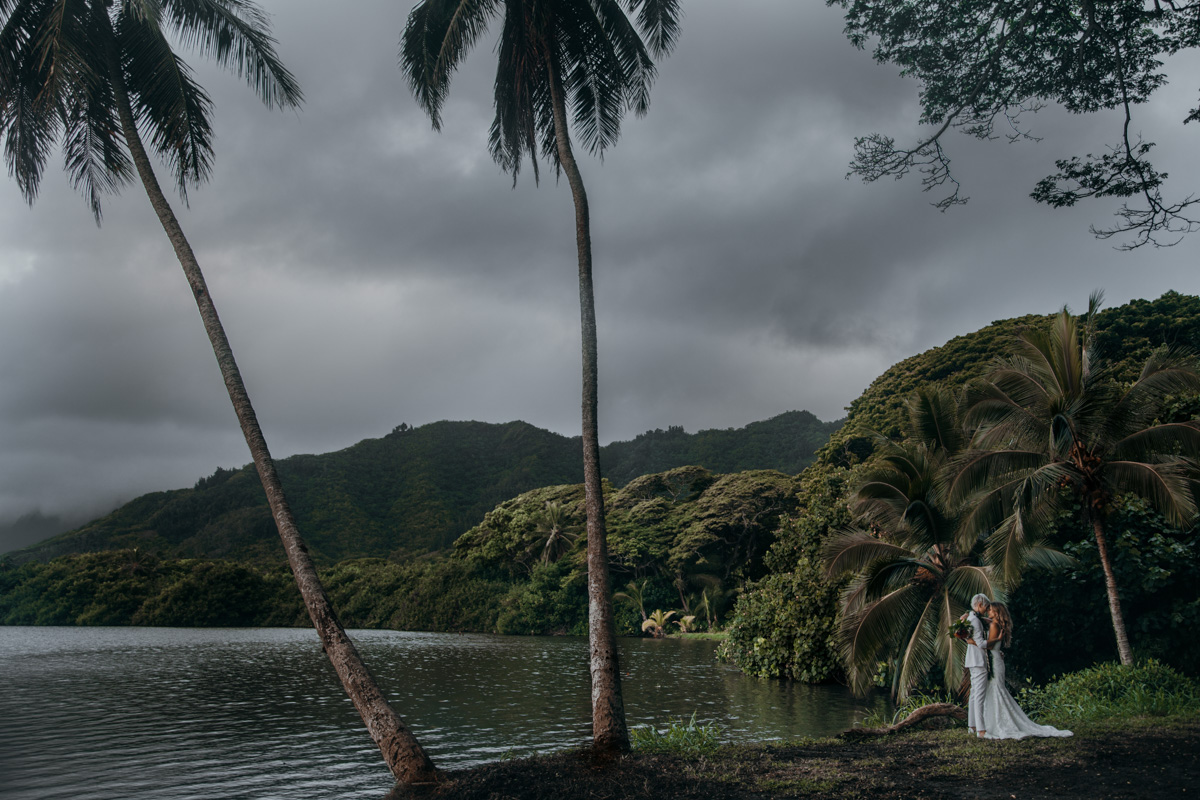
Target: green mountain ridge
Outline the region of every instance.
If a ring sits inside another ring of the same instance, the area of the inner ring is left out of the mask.
[[[276,463],[302,533],[315,558],[327,562],[355,558],[412,555],[444,549],[499,503],[536,488],[582,482],[580,441],[518,421],[503,424],[441,421],[414,428],[399,426],[383,438],[365,439],[343,450],[319,455],[295,455]],[[219,469],[190,488],[146,494],[82,527],[8,554],[10,561],[46,560],[71,553],[137,548],[162,556],[220,558],[262,562],[281,561],[282,553],[262,488],[251,464],[235,470]],[[615,442],[601,449],[606,476],[618,487],[646,473],[698,464],[718,473],[770,468],[797,475],[840,423],[824,423],[807,411],[792,411],[739,429],[705,430],[689,435],[680,427],[650,431],[629,442]]]

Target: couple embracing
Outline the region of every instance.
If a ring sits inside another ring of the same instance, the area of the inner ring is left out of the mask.
[[[983,593],[972,597],[972,611],[966,616],[971,629],[970,635],[962,634],[967,645],[964,665],[969,672],[971,685],[968,707],[968,729],[980,738],[997,739],[1020,739],[1032,736],[1041,737],[1071,737],[1072,732],[1034,723],[1023,712],[1008,691],[1005,682],[1004,649],[1011,644],[1013,624],[1006,606],[1000,602],[992,603]]]

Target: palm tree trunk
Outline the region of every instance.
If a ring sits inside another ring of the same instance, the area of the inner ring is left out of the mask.
[[[1106,539],[1101,519],[1093,515],[1091,521],[1101,563],[1104,570],[1106,590],[1121,664],[1129,666],[1133,664],[1132,652],[1125,626],[1116,582],[1108,550]]]
[[[436,781],[438,774],[425,752],[396,712],[392,709],[343,628],[321,584],[309,553],[299,534],[253,408],[197,260],[153,172],[151,163],[138,132],[113,37],[109,36],[109,70],[124,137],[148,197],[172,245],[191,288],[231,400],[262,483],[296,582],[323,646],[350,697],[396,779],[407,784]]]
[[[563,89],[553,56],[548,53],[545,60],[549,76],[558,156],[571,188],[575,209],[582,338],[582,429],[587,540],[590,666],[592,688],[593,748],[601,754],[627,751],[630,745],[623,707],[609,571],[599,456],[597,413],[598,399],[597,338],[593,287],[589,213],[586,192],[570,145]]]

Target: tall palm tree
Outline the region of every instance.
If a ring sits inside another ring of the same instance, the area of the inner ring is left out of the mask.
[[[1200,374],[1191,355],[1164,347],[1150,356],[1136,381],[1128,385],[1117,384],[1094,357],[1089,330],[1102,296],[1093,293],[1083,327],[1065,307],[1047,330],[1031,330],[1020,335],[1012,357],[969,388],[967,421],[978,428],[973,449],[960,463],[949,490],[952,500],[976,494],[979,509],[1006,507],[988,543],[989,557],[1006,573],[1019,563],[1027,543],[1051,526],[1055,514],[1065,503],[1082,500],[1084,518],[1096,540],[1121,664],[1133,662],[1104,523],[1116,496],[1127,492],[1142,498],[1174,525],[1187,526],[1197,519],[1194,460],[1200,453],[1200,421],[1159,423],[1171,395],[1200,391]]]
[[[680,0],[420,0],[412,10],[401,38],[400,64],[417,99],[438,129],[441,124],[440,114],[453,73],[492,20],[502,17],[494,98],[496,113],[490,132],[490,150],[497,163],[516,178],[525,156],[530,157],[537,180],[539,150],[559,175],[565,171],[574,200],[582,337],[582,428],[587,536],[590,659],[593,705],[593,746],[599,753],[629,749],[621,694],[606,547],[597,424],[597,344],[588,199],[572,148],[567,109],[573,109],[575,130],[587,149],[598,154],[616,142],[625,110],[645,113],[655,69],[653,58],[671,51],[679,30]],[[637,13],[636,26],[625,13]]]
[[[963,644],[950,636],[950,624],[970,607],[970,597],[981,592],[993,597],[1001,587],[994,581],[991,568],[979,565],[978,540],[960,535],[958,509],[950,506],[940,487],[944,470],[966,441],[958,420],[956,401],[947,394],[922,391],[908,401],[911,435],[902,445],[881,437],[880,460],[856,485],[849,499],[857,527],[834,536],[824,548],[829,575],[854,574],[843,595],[839,638],[852,689],[861,693],[871,685],[879,661],[889,662],[894,666],[892,692],[899,700],[907,696],[936,664],[941,668],[946,687],[958,687],[962,678]]]
[[[250,0],[0,0],[0,123],[8,166],[28,202],[34,202],[49,153],[60,142],[69,176],[88,201],[98,225],[101,219],[101,196],[139,178],[183,268],[261,480],[298,585],[325,650],[390,768],[400,781],[431,781],[437,774],[425,753],[384,697],[335,615],[297,528],[229,344],[194,253],[155,176],[141,133],[149,133],[151,147],[173,171],[180,194],[209,177],[213,155],[210,99],[172,48],[168,35],[242,77],[268,106],[292,107],[302,100],[297,83],[276,55],[266,15]]]

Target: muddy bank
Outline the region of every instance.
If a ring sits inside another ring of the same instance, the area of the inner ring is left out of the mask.
[[[631,754],[605,764],[596,764],[578,751],[498,763],[446,775],[447,781],[434,789],[393,791],[388,800],[417,797],[463,800],[668,800],[679,799],[713,800],[778,797],[888,800],[971,798],[1031,800],[1035,798],[1077,798],[1091,800],[1126,798],[1200,798],[1200,719],[1138,720],[1081,726],[1071,739],[992,742],[970,739],[962,729],[905,732],[886,737],[826,739],[767,745],[726,747],[703,757]]]

